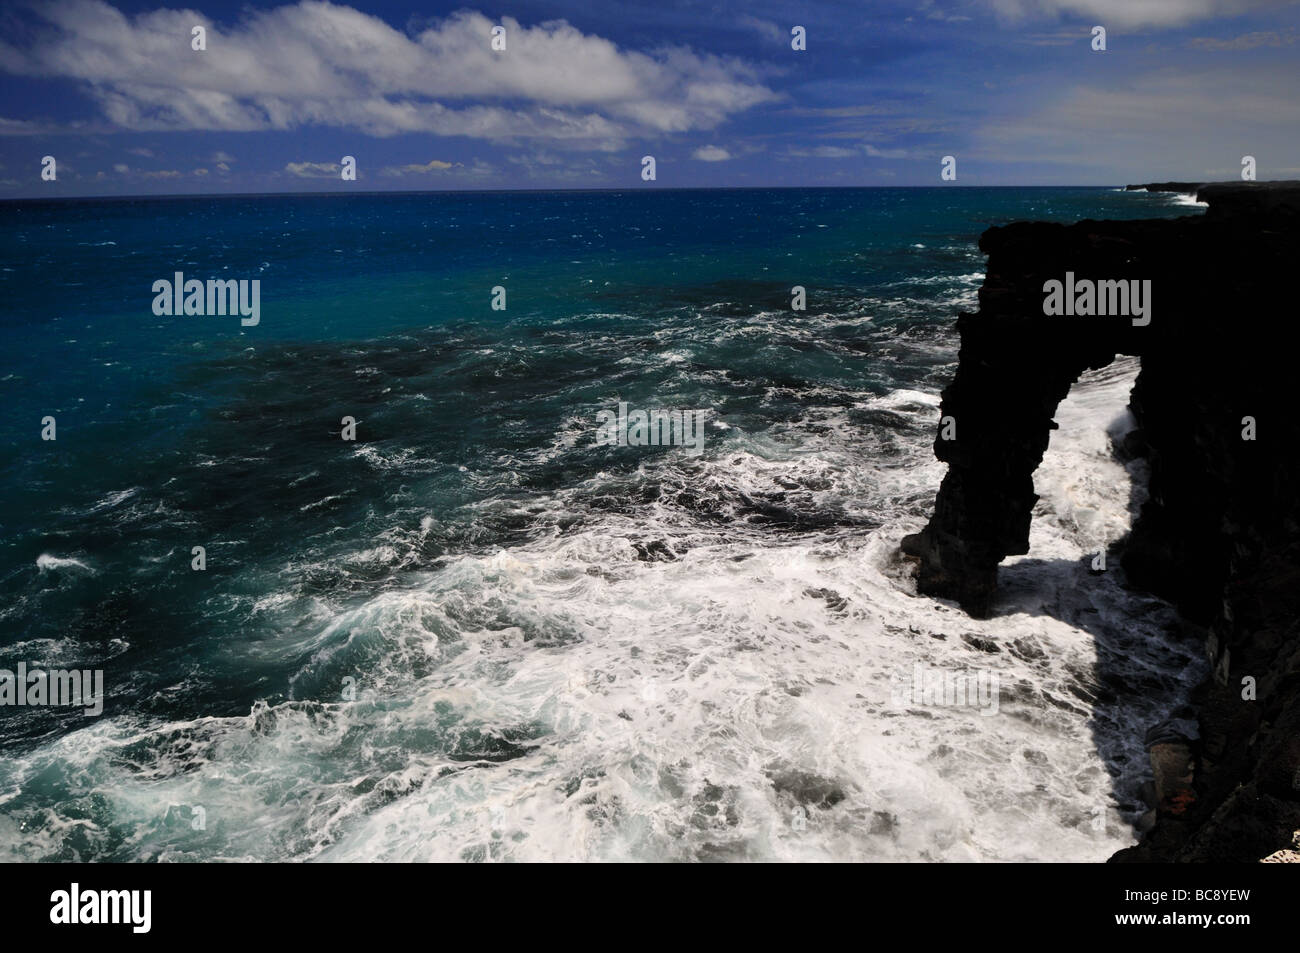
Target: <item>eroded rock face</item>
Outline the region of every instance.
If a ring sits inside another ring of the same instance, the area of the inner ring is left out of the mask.
[[[986,615],[995,609],[997,564],[1006,556],[1027,553],[1031,512],[1036,501],[1032,476],[1047,447],[1056,407],[1083,370],[1106,365],[1119,353],[1141,357],[1130,405],[1140,428],[1130,447],[1146,454],[1150,464],[1149,498],[1123,547],[1122,564],[1130,582],[1172,600],[1189,620],[1205,627],[1215,677],[1199,692],[1201,737],[1195,748],[1195,799],[1179,798],[1179,813],[1163,812],[1144,842],[1122,859],[1256,859],[1290,846],[1300,823],[1300,774],[1290,773],[1300,726],[1300,418],[1294,395],[1300,360],[1293,328],[1300,319],[1300,183],[1232,183],[1199,187],[1198,198],[1210,204],[1205,215],[1173,220],[1014,224],[985,232],[979,246],[990,256],[978,312],[958,319],[962,343],[957,376],[943,394],[936,456],[949,464],[928,526],[901,544],[916,559],[919,591],[956,600],[971,614]],[[1064,280],[1069,272],[1075,281],[1150,281],[1150,322],[1124,314],[1055,316],[1044,314],[1045,282]]]

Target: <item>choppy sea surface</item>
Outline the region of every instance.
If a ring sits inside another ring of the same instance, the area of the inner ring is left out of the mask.
[[[1141,464],[1121,465],[1110,452],[1137,366],[1123,360],[1075,385],[1039,472],[1031,554],[1006,562],[995,617],[980,621],[915,592],[896,542],[925,523],[945,468],[932,457],[940,391],[956,367],[955,315],[973,309],[984,266],[978,233],[1020,219],[1130,218],[1198,214],[1174,196],[1089,189],[964,188],[365,195],[0,203],[4,506],[0,520],[0,668],[102,669],[104,714],[50,707],[0,707],[0,859],[160,861],[349,860],[1101,860],[1133,841],[1145,771],[1142,732],[1179,708],[1203,670],[1199,647],[1180,641],[1165,603],[1124,589],[1118,567],[1093,576],[1090,558],[1125,532],[1142,492]],[[154,316],[152,283],[181,271],[187,278],[260,279],[261,323],[250,328],[231,316]],[[628,407],[706,410],[704,449],[597,445],[597,414]],[[916,667],[997,678],[997,709],[899,702]],[[792,286],[806,288],[807,310],[790,310]],[[342,417],[357,420],[357,440],[341,440]],[[57,440],[41,440],[43,417],[56,418]],[[192,547],[205,547],[207,570],[192,570]]]

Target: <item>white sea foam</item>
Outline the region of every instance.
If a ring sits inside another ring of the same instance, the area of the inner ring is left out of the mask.
[[[584,509],[594,492],[616,493],[608,482],[576,485],[518,504],[554,530],[508,550],[458,556],[285,638],[273,651],[285,659],[308,657],[293,681],[295,701],[258,707],[247,716],[156,724],[137,714],[106,719],[13,760],[0,774],[0,793],[56,761],[111,803],[116,825],[136,825],[140,857],[353,860],[515,859],[1098,860],[1133,842],[1131,793],[1141,780],[1141,731],[1179,699],[1147,692],[1102,701],[1102,686],[1136,668],[1176,690],[1199,676],[1197,653],[1167,641],[1168,607],[1124,591],[1113,572],[1089,575],[1088,558],[1128,527],[1131,476],[1111,458],[1106,430],[1121,414],[1136,367],[1129,361],[1088,377],[1065,403],[1035,487],[1040,496],[1028,555],[1007,561],[996,617],[975,621],[945,602],[919,597],[897,554],[898,539],[924,522],[943,471],[930,452],[936,396],[900,390],[875,402],[910,419],[919,435],[888,453],[844,408],[810,408],[805,419],[758,435],[732,430],[697,461],[666,451],[621,480],[651,480],[662,489],[653,502],[614,511]],[[1001,688],[997,716],[959,707],[898,707],[891,689],[917,665],[997,676]],[[196,804],[222,823],[220,840],[183,841],[158,825],[169,804]],[[747,518],[746,500],[841,516],[822,528],[779,532]],[[703,519],[678,496],[708,501],[721,518]],[[392,558],[385,543],[356,554],[362,564]],[[355,701],[341,694],[346,677],[357,679]],[[885,520],[877,530],[861,529],[855,519]],[[105,754],[131,745],[131,760]]]
[[[77,569],[88,572],[94,572],[91,566],[77,559],[70,557],[60,557],[43,552],[36,560],[36,566],[42,572],[67,569]]]

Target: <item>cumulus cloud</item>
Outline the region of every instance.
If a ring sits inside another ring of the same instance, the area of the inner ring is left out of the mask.
[[[296,177],[307,178],[315,178],[335,176],[340,175],[340,164],[332,162],[314,162],[304,161],[286,163],[285,171]]]
[[[1102,25],[1120,27],[1173,27],[1215,17],[1234,16],[1289,4],[1295,0],[989,0],[1000,14],[1016,19],[1043,15],[1055,16],[1088,17]]]
[[[589,184],[610,179],[608,171],[600,167],[595,159],[588,157],[575,160],[571,158],[545,153],[513,155],[507,157],[508,162],[521,168],[529,179],[553,184],[578,182],[584,184]]]
[[[453,168],[457,164],[440,160],[434,159],[424,164],[409,164],[401,166],[392,166],[384,168],[381,172],[382,175],[391,176],[398,176],[416,174],[425,174],[445,171]]]
[[[410,35],[351,7],[313,0],[266,10],[247,10],[238,23],[222,29],[198,13],[164,9],[128,16],[101,0],[69,0],[38,9],[47,25],[25,49],[0,40],[0,69],[13,74],[78,80],[113,125],[127,130],[284,130],[310,125],[345,127],[379,137],[414,132],[502,140],[541,138],[589,149],[618,149],[626,138],[713,128],[734,114],[777,98],[742,61],[677,47],[646,53],[628,50],[557,20],[529,27],[505,16],[507,50],[491,50],[492,19],[463,10]],[[196,54],[185,41],[196,22],[207,27],[208,49]]]
[[[708,145],[696,149],[692,154],[695,159],[708,162],[725,161],[732,158],[731,154],[724,148],[712,145]]]

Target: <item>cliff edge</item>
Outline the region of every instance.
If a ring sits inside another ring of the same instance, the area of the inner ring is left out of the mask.
[[[997,565],[1006,555],[1027,553],[1035,471],[1047,447],[1057,407],[1081,372],[1109,364],[1117,354],[1137,355],[1142,363],[1129,403],[1138,424],[1123,450],[1149,458],[1149,496],[1128,537],[1115,548],[1129,583],[1167,598],[1203,633],[1214,676],[1197,691],[1200,738],[1172,740],[1158,733],[1150,748],[1158,795],[1153,826],[1139,845],[1117,854],[1114,860],[1300,860],[1300,437],[1300,408],[1295,407],[1295,269],[1300,263],[1300,182],[1188,185],[1208,207],[1204,214],[1168,220],[1017,223],[987,230],[979,242],[989,261],[977,311],[958,317],[961,346],[957,375],[943,393],[936,456],[949,465],[927,527],[902,541],[903,552],[916,560],[919,592],[956,600],[974,616],[996,613]]]

